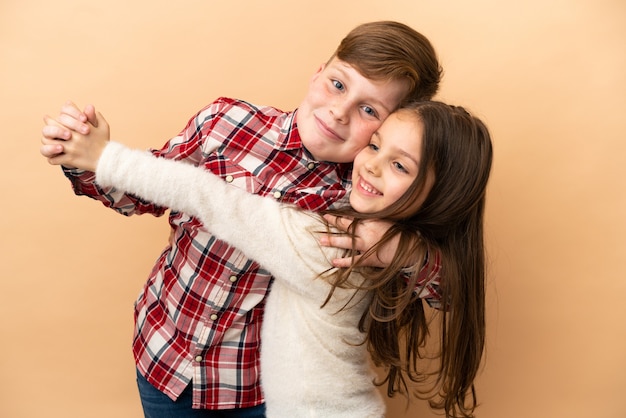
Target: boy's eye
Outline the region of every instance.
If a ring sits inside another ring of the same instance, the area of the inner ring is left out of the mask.
[[[332,80],[332,84],[335,85],[333,86],[339,90],[343,90],[344,88],[344,87],[343,83],[337,80]]]
[[[371,143],[367,145],[369,146],[368,147],[374,151],[376,151],[380,148],[375,144]]]
[[[378,115],[376,111],[371,107],[367,106],[363,106],[362,108],[365,113],[371,116],[378,117]]]

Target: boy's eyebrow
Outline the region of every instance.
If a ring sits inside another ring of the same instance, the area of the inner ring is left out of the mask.
[[[397,108],[388,108],[384,102],[380,100],[376,97],[371,97],[370,100],[374,105],[383,109],[387,112],[387,116],[391,115],[396,109]]]
[[[341,74],[341,76],[351,81],[351,77],[346,70],[346,68],[355,68],[344,62],[337,62],[335,67],[332,67]],[[389,115],[396,109],[390,109],[381,101],[374,96],[372,96],[367,100],[377,107],[382,107]]]

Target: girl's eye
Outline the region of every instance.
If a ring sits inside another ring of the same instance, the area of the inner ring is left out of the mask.
[[[395,162],[394,164],[395,168],[403,172],[408,172],[404,166],[400,163],[399,162]]]
[[[336,89],[340,90],[344,90],[344,86],[343,83],[337,80],[332,80],[332,83]]]
[[[375,144],[372,143],[368,144],[368,146],[371,150],[376,151],[378,151],[379,147]]]

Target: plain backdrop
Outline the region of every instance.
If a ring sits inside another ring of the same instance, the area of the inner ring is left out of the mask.
[[[74,0],[0,0],[1,181],[0,262],[0,416],[8,418],[60,417],[64,418],[141,417],[131,352],[133,302],[169,235],[166,218],[122,217],[89,199],[76,197],[58,167],[50,166],[38,153],[43,114],[56,114],[64,100],[95,104],[111,124],[113,138],[137,148],[159,147],[182,129],[191,115],[220,95],[288,109],[297,107],[311,76],[349,30],[366,21],[389,19],[405,22],[429,37],[437,49],[446,73],[438,99],[466,106],[486,121],[493,135],[495,162],[488,193],[486,232],[489,255],[488,336],[485,362],[477,383],[480,418],[622,418],[626,416],[626,268],[626,187],[626,3],[622,0],[529,0],[509,3],[498,0],[276,1],[109,0],[103,3]],[[402,398],[389,402],[389,417],[435,417],[422,400],[406,408]]]

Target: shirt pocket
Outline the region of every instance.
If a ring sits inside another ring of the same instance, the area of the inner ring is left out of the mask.
[[[259,194],[262,189],[262,184],[251,172],[227,157],[226,155],[211,155],[204,164],[205,169],[222,178],[227,183],[253,194]]]

